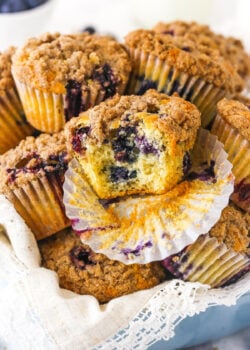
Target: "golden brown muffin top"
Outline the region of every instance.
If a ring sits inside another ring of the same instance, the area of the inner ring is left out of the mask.
[[[88,85],[95,80],[95,76],[104,65],[108,65],[113,73],[119,78],[121,84],[125,84],[131,69],[129,57],[124,47],[109,36],[91,35],[85,32],[80,34],[64,35],[58,33],[52,34],[47,33],[37,38],[30,38],[23,47],[17,50],[13,58],[13,71],[18,80],[42,91],[50,91],[54,93],[65,93],[65,86],[70,81],[74,81]]]
[[[244,213],[233,206],[230,205],[224,209],[219,220],[213,228],[209,232],[210,236],[217,238],[220,243],[225,243],[228,248],[232,248],[236,252],[250,254],[250,215]]]
[[[17,147],[8,151],[4,154],[0,156],[0,192],[3,193],[7,190],[15,188],[44,175],[53,172],[63,173],[66,170],[69,159],[66,149],[64,131],[53,135],[43,134],[36,138],[30,136],[20,142]]]
[[[250,74],[249,58],[246,52],[242,43],[239,39],[232,37],[226,37],[222,35],[217,34],[212,31],[209,26],[199,24],[195,22],[173,21],[175,22],[165,23],[161,22],[156,25],[153,29],[156,33],[168,34],[174,36],[181,36],[199,43],[200,45],[204,45],[214,49],[234,66],[240,76],[244,78]]]
[[[2,53],[0,53],[0,93],[1,95],[1,90],[5,90],[14,87],[14,82],[11,73],[11,58],[13,55],[15,51],[15,49],[14,47],[10,47],[9,49]]]
[[[250,111],[248,107],[242,103],[238,101],[234,100],[229,100],[225,98],[224,98],[217,104],[217,108],[218,112],[222,118],[223,118],[233,127],[238,130],[240,134],[244,137],[250,142]]]
[[[180,36],[174,37],[170,35],[156,33],[154,30],[138,30],[128,34],[125,39],[126,46],[130,49],[139,50],[157,57],[158,58],[166,61],[169,65],[174,67],[193,76],[198,76],[203,78],[207,82],[224,89],[229,92],[232,93],[242,90],[244,83],[234,68],[234,67],[218,54],[218,50],[215,50],[207,46]]]
[[[72,119],[67,125],[65,130],[70,141],[75,129],[83,126],[82,123],[86,123],[90,128],[88,135],[94,142],[101,143],[105,140],[105,136],[109,133],[111,122],[113,126],[116,120],[120,126],[125,126],[133,121],[133,115],[140,112],[158,114],[159,118],[155,119],[156,127],[170,134],[172,138],[179,142],[188,142],[193,143],[196,136],[196,132],[200,125],[200,113],[194,105],[177,96],[169,96],[160,93],[155,90],[151,89],[141,96],[132,95],[128,96],[123,96],[117,95],[103,102],[99,105],[83,113],[77,118]]]
[[[142,265],[136,264],[126,265],[117,261],[108,259],[105,255],[93,252],[88,246],[83,244],[77,236],[69,230],[65,231],[39,242],[39,246],[42,257],[42,262],[43,266],[57,272],[60,286],[64,288],[69,289],[79,294],[89,294],[94,296],[102,303],[107,302],[114,298],[140,290],[150,288],[158,284],[166,278],[166,274],[163,267],[159,262],[154,262]]]

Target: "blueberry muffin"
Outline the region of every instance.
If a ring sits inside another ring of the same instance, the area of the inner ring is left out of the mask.
[[[205,128],[211,121],[216,113],[216,102],[226,96],[230,96],[242,90],[244,83],[233,66],[220,56],[218,50],[195,41],[188,38],[166,34],[158,33],[152,30],[138,30],[128,34],[125,39],[125,43],[130,53],[133,67],[131,77],[128,86],[128,93],[133,94],[141,94],[150,88],[154,88],[161,92],[171,95],[176,92],[185,99],[195,104],[201,112],[201,123]]]
[[[66,151],[64,132],[52,135],[43,134],[36,138],[30,136],[20,142],[16,148],[10,150],[0,157],[0,193],[4,194],[13,204],[18,213],[22,216],[35,235],[38,240],[63,229],[71,224],[65,215],[62,199],[62,185],[64,178],[64,174],[67,168],[69,157]]]
[[[136,264],[128,265],[109,259],[104,255],[93,252],[88,246],[81,243],[79,237],[69,230],[66,230],[39,242],[39,246],[42,257],[42,265],[47,268],[57,272],[60,287],[67,289],[79,294],[87,294],[92,295],[97,298],[100,303],[104,303],[114,298],[141,290],[150,288],[162,282],[167,276],[163,268],[159,262],[155,262],[142,265]]]
[[[24,139],[26,136],[30,135],[34,132],[33,128],[29,126],[24,115],[23,109],[17,93],[14,81],[11,74],[11,58],[15,52],[15,48],[11,47],[6,51],[0,54],[0,123],[0,154],[2,154],[11,148],[16,146],[20,140]]]
[[[220,220],[215,225],[208,234],[202,235],[192,244],[188,246],[182,251],[164,260],[163,265],[172,273],[177,277],[186,281],[199,282],[210,285],[212,287],[219,287],[227,285],[236,281],[247,272],[250,270],[250,218],[249,214],[245,213],[230,205],[223,210]]]
[[[250,113],[248,101],[249,100],[240,98],[242,102],[234,100],[223,99],[217,104],[218,113],[212,126],[211,132],[217,136],[220,141],[224,144],[225,151],[228,153],[228,159],[233,165],[233,173],[235,177],[235,185],[234,192],[231,197],[235,204],[250,213]]]
[[[149,193],[156,194],[164,193],[178,183],[183,176],[187,154],[193,147],[200,122],[200,114],[195,106],[179,97],[169,97],[154,90],[150,90],[144,96],[116,96],[83,114],[69,123],[66,128],[68,146],[81,165],[82,169],[99,198],[113,198],[133,194],[145,194]]]
[[[30,38],[25,45],[17,51],[13,58],[13,65],[12,70],[28,121],[39,130],[50,133],[59,131],[71,117],[76,117],[81,112],[118,93],[122,94],[125,88],[131,68],[129,57],[124,47],[112,38],[93,34],[86,33],[66,35],[58,34],[45,34],[38,38]]]
[[[156,33],[167,34],[167,35],[183,37],[193,41],[198,42],[201,46],[208,47],[212,48],[218,51],[218,53],[233,65],[237,71],[240,76],[245,80],[250,74],[249,58],[242,43],[239,39],[232,37],[226,37],[222,35],[214,33],[209,26],[200,24],[195,22],[173,21],[175,22],[165,23],[161,22],[156,25],[153,29]]]

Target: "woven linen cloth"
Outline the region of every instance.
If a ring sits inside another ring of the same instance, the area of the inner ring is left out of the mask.
[[[250,273],[235,284],[223,289],[211,289],[207,286],[197,283],[188,283],[177,280],[168,281],[154,288],[118,298],[104,305],[100,305],[94,297],[78,295],[59,287],[56,273],[47,269],[40,267],[40,254],[34,237],[32,233],[10,203],[4,196],[0,196],[0,326],[0,349],[36,350],[63,349],[77,350],[88,349],[146,349],[149,345],[161,339],[169,340],[174,334],[174,329],[177,324],[186,317],[195,315],[214,305],[234,305],[239,297],[250,290]]]

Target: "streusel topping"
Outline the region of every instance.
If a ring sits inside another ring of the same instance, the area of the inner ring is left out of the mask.
[[[0,157],[0,192],[4,192],[4,190],[19,186],[51,172],[57,171],[62,173],[66,170],[69,159],[66,149],[64,131],[53,135],[43,134],[36,138],[31,136],[21,141],[19,145],[15,148],[10,150]]]
[[[138,30],[133,32],[132,32],[126,36],[125,43],[130,50],[140,50],[145,53],[153,55],[159,59],[164,60],[171,66],[173,66],[179,70],[186,72],[193,76],[200,76],[206,81],[231,92],[241,91],[244,84],[242,80],[232,65],[219,55],[217,50],[214,49],[207,46],[180,36],[175,37],[170,35],[156,33],[154,30]]]
[[[14,82],[11,73],[11,58],[13,55],[15,51],[15,49],[14,47],[10,47],[9,49],[2,53],[0,53],[0,93],[1,95],[1,90],[5,90],[14,87]]]
[[[229,100],[224,98],[224,99],[220,101],[217,105],[218,112],[222,118],[223,118],[232,126],[239,131],[240,134],[244,137],[250,142],[250,110],[248,106],[238,101],[234,100]]]
[[[225,243],[228,248],[232,248],[235,252],[246,253],[250,254],[250,236],[249,215],[245,214],[231,205],[230,205],[224,209],[220,218],[220,219],[213,228],[209,232],[210,236],[217,238],[220,243]]]
[[[195,22],[173,21],[175,22],[165,23],[161,22],[156,25],[153,29],[156,33],[168,34],[174,36],[179,36],[184,37],[193,41],[197,42],[201,45],[208,46],[218,51],[218,53],[231,63],[236,69],[239,75],[244,78],[250,74],[249,63],[249,58],[246,52],[242,43],[239,39],[232,37],[226,37],[222,35],[217,34],[212,31],[209,26],[199,24]]]
[[[58,33],[54,34],[45,34],[38,38],[32,38],[27,41],[23,48],[18,49],[13,58],[13,71],[18,80],[40,90],[51,91],[54,93],[65,93],[65,86],[70,81],[75,81],[79,83],[85,83],[90,86],[94,75],[98,75],[99,70],[105,65],[111,66],[113,72],[118,76],[121,81],[121,85],[126,83],[129,74],[131,69],[128,55],[124,47],[109,36],[91,35],[85,32],[80,34],[62,35]]]
[[[160,93],[155,90],[148,90],[144,95],[140,96],[130,95],[132,96],[121,96],[117,95],[84,113],[77,118],[70,121],[65,129],[71,136],[76,127],[81,126],[82,120],[84,120],[89,125],[90,129],[89,136],[98,143],[102,143],[110,128],[110,124],[121,119],[125,127],[128,121],[128,116],[135,114],[139,112],[156,113],[160,115],[156,122],[161,130],[171,133],[171,136],[176,139],[176,142],[188,141],[193,142],[197,130],[200,125],[200,113],[194,105],[177,96],[169,96]],[[88,117],[86,121],[86,116]]]

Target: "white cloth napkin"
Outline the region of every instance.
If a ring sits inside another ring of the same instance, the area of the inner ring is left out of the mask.
[[[58,281],[56,273],[40,267],[40,256],[36,242],[32,233],[10,203],[4,196],[0,196],[0,255],[0,349],[42,349],[75,349],[132,349],[137,345],[137,349],[146,349],[148,344],[157,341],[163,338],[167,340],[174,335],[174,327],[180,320],[198,313],[213,305],[225,305],[229,306],[235,304],[238,298],[250,290],[250,274],[232,287],[214,290],[198,283],[186,283],[176,280],[164,283],[154,288],[112,300],[107,304],[100,306],[95,298],[91,296],[81,296],[69,291],[59,288]]]

